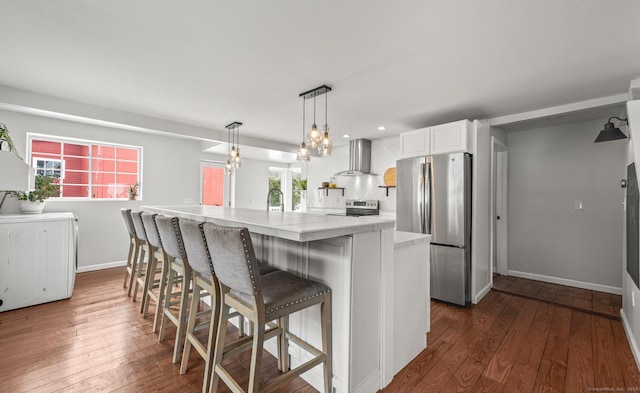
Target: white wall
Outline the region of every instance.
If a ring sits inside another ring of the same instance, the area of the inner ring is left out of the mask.
[[[620,180],[625,177],[625,154],[626,142],[622,140],[594,144],[594,140],[607,119],[589,121],[508,133],[509,158],[508,177],[508,226],[509,230],[508,253],[508,266],[511,275],[517,272],[594,284],[599,290],[619,291],[622,285],[621,277],[623,201],[624,191],[620,186]],[[582,201],[583,210],[574,210],[574,201]]]
[[[474,135],[473,163],[472,220],[472,280],[471,291],[473,303],[478,303],[488,292],[491,288],[491,282],[490,239],[490,187],[491,149],[490,128],[487,120],[479,121],[475,120],[474,125],[475,130]]]
[[[47,201],[45,211],[73,211],[78,218],[79,231],[80,237],[78,266],[85,267],[125,260],[128,244],[128,237],[120,212],[121,207],[137,209],[142,205],[180,204],[187,198],[199,201],[199,160],[201,155],[199,141],[133,132],[5,111],[0,110],[0,122],[6,124],[21,155],[26,156],[27,132],[141,146],[143,150],[142,201],[68,201],[51,199]],[[14,200],[7,198],[1,213],[18,212],[17,205]]]
[[[640,342],[640,290],[636,285],[626,269],[626,247],[623,247],[624,255],[622,266],[622,283],[623,291],[622,295],[623,307],[621,314],[627,336],[638,367],[640,368],[640,349],[637,347]],[[630,140],[628,144],[627,157],[627,165],[636,161],[636,173],[638,170],[638,157],[640,157],[640,145],[636,142],[640,140],[640,100],[636,100],[627,102],[627,110],[629,121]],[[622,230],[626,237],[626,230]]]
[[[257,160],[244,159],[243,167],[235,171],[235,207],[266,210],[267,198],[267,194],[269,190],[269,167],[286,167],[289,165]]]
[[[396,208],[395,189],[389,189],[389,197],[386,196],[386,189],[377,187],[384,184],[383,175],[388,168],[396,166],[396,160],[400,157],[399,136],[372,140],[371,165],[371,172],[378,176],[336,176],[337,186],[346,188],[344,198],[339,190],[329,190],[327,195],[327,190],[319,190],[323,181],[329,181],[333,174],[349,169],[349,148],[348,144],[334,147],[332,155],[328,157],[312,157],[307,166],[308,191],[307,196],[307,208],[311,211],[318,208],[329,209],[344,209],[346,199],[379,200],[381,213],[395,214]]]

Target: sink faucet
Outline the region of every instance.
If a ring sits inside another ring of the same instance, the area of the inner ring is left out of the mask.
[[[277,188],[273,188],[269,190],[267,197],[267,211],[269,211],[270,203],[270,199],[272,192],[276,191],[276,192],[280,193],[280,211],[283,212],[284,212],[284,196],[281,190]]]

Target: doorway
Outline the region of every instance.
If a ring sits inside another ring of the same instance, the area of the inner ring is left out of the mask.
[[[508,149],[506,145],[492,136],[491,141],[491,204],[490,208],[491,212],[491,224],[490,255],[492,267],[492,271],[501,275],[508,275],[507,250],[507,178],[508,156]]]
[[[200,184],[201,188],[201,196],[200,201],[201,205],[212,206],[231,206],[230,202],[233,200],[231,181],[230,176],[225,176],[224,171],[224,163],[215,161],[201,160],[201,180]]]

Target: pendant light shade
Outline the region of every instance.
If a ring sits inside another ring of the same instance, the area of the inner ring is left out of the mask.
[[[325,85],[324,85],[298,95],[303,98],[303,141],[298,149],[297,158],[300,161],[310,161],[310,149],[316,149],[321,156],[326,156],[331,155],[333,146],[329,131],[329,127],[327,121],[327,104],[328,102],[327,95],[332,89]],[[322,133],[318,128],[315,121],[316,107],[316,97],[325,93],[325,123]],[[307,136],[306,141],[304,140],[305,120],[305,108],[304,104],[306,100],[313,98],[314,100],[314,119],[312,127]]]
[[[615,127],[611,120],[615,118],[626,123],[627,119],[621,119],[617,117],[610,117],[604,127],[604,129],[600,131],[594,143],[622,139],[626,139],[627,137],[619,128]]]
[[[303,99],[303,110],[302,133],[302,141],[298,149],[297,154],[297,160],[299,161],[306,162],[310,161],[310,152],[305,141],[305,122],[306,118],[305,103],[305,99]]]

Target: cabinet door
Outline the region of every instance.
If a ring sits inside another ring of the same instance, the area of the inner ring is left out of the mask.
[[[470,139],[469,135],[471,128],[471,123],[467,120],[463,120],[455,122],[431,127],[431,154],[441,154],[457,152],[468,152],[470,147],[468,144]]]
[[[69,249],[69,237],[68,221],[47,222],[38,232],[39,240],[38,255],[37,259],[38,263],[38,281],[41,298],[40,302],[47,302],[62,299],[66,297],[68,276],[69,257],[68,253]]]
[[[402,157],[413,157],[429,155],[431,154],[430,141],[430,127],[428,127],[400,134],[401,153]]]
[[[0,311],[4,311],[10,309],[12,296],[15,288],[11,284],[9,284],[16,280],[11,270],[12,265],[10,257],[10,251],[12,239],[8,226],[0,226],[0,304]]]

